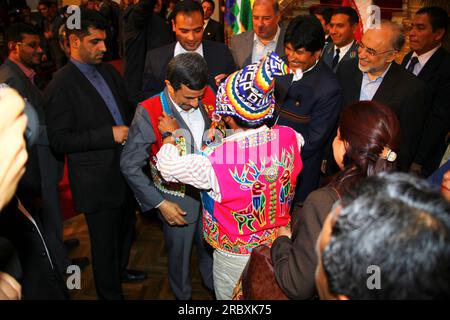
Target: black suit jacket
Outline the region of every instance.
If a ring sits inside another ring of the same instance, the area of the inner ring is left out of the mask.
[[[426,93],[425,85],[413,75],[397,64],[393,62],[390,67],[372,100],[384,104],[392,109],[396,114],[399,120],[401,128],[401,135],[398,164],[400,170],[407,171],[413,161],[420,142],[423,126],[426,107],[425,97]],[[354,102],[359,101],[363,74],[358,67],[358,58],[353,60],[342,62],[337,72],[343,95],[343,103],[344,107]]]
[[[17,272],[10,272],[22,285],[23,300],[55,300],[68,299],[69,297],[63,275],[62,270],[59,269],[51,250],[47,236],[44,232],[37,213],[30,212],[36,222],[35,226],[17,207],[17,201],[14,197],[13,199],[0,214],[0,235],[11,242],[16,250],[20,262],[21,272],[18,277]],[[46,249],[46,245],[48,250],[48,255]],[[40,237],[39,230],[42,235]]]
[[[28,100],[36,112],[37,113],[40,125],[44,124],[43,96],[39,90],[30,80],[19,67],[16,63],[8,59],[7,58],[0,67],[0,83],[5,83],[17,90],[22,97]],[[26,170],[20,182],[20,192],[29,196],[32,195],[37,196],[41,195],[41,179],[40,166],[37,148],[35,145],[34,147],[28,148],[28,158]],[[36,142],[43,144],[45,139],[45,133],[41,132]]]
[[[321,162],[326,143],[335,126],[339,114],[341,109],[342,100],[342,96],[337,77],[329,67],[324,62],[320,60],[312,70],[304,74],[303,78],[298,81],[292,82],[293,75],[280,76],[276,77],[275,90],[277,104],[280,106],[278,123],[284,125],[288,126],[301,133],[305,141],[301,154],[304,167],[299,177],[300,181],[297,186],[296,200],[304,201],[307,195],[318,187],[319,183]]]
[[[203,37],[204,40],[209,40],[213,41],[224,42],[224,29],[222,24],[210,18],[204,30]]]
[[[445,138],[450,129],[450,55],[446,50],[441,47],[430,58],[417,76],[426,84],[427,90],[427,114],[422,138],[415,158],[415,162],[423,165],[422,173],[427,176],[437,169],[446,147]],[[403,58],[402,65],[406,67],[412,55],[412,51]]]
[[[139,101],[139,97],[142,87],[142,81],[146,55],[151,50],[173,42],[173,34],[165,20],[158,15],[154,14],[151,9],[146,8],[144,2],[131,7],[123,16],[123,21],[124,25],[123,30],[124,62],[124,76],[125,82],[131,101],[135,106]]]
[[[165,83],[167,68],[169,62],[174,56],[174,51],[176,43],[177,42],[152,50],[147,54],[144,73],[143,84],[143,92],[141,97],[141,101],[161,92],[165,87]],[[220,74],[230,74],[237,69],[230,51],[226,45],[215,41],[203,40],[203,54],[208,66],[209,76],[208,83],[215,92],[217,89],[214,78]]]
[[[119,163],[122,146],[114,142],[112,127],[116,125],[111,114],[99,93],[89,81],[73,63],[69,62],[66,66],[58,71],[49,85],[45,96],[45,100],[49,139],[52,147],[57,153],[66,154],[68,158],[68,166],[70,185],[76,210],[80,212],[86,213],[120,207],[124,202],[127,191],[126,183],[121,173]],[[112,66],[102,63],[96,67],[110,88],[114,96],[125,124],[129,125],[131,118],[131,105],[128,101],[124,84],[122,79],[118,73]]]

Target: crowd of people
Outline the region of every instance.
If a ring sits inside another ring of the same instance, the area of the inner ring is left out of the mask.
[[[273,272],[276,284],[289,299],[430,299],[450,297],[450,161],[446,162],[447,136],[450,131],[450,55],[443,46],[449,25],[449,14],[440,7],[423,7],[414,14],[409,35],[410,51],[399,65],[396,61],[406,41],[402,25],[382,19],[376,28],[366,29],[360,40],[354,37],[360,19],[353,7],[312,8],[310,15],[296,16],[284,27],[278,0],[255,0],[252,9],[253,30],[232,36],[227,46],[222,25],[211,18],[216,6],[213,0],[147,1],[82,1],[79,28],[67,27],[67,8],[59,8],[53,1],[39,1],[37,21],[25,4],[18,3],[5,26],[5,57],[0,70],[0,299],[70,299],[65,279],[69,266],[78,265],[81,269],[91,262],[98,299],[123,300],[122,283],[144,282],[148,274],[129,265],[130,252],[135,235],[136,211],[153,213],[161,220],[168,260],[168,281],[177,300],[192,299],[190,267],[192,249],[195,244],[203,285],[220,301],[234,298],[243,272],[251,260],[255,248],[269,246],[272,268],[260,272]],[[89,231],[91,260],[86,257],[68,259],[68,252],[78,240],[63,241],[63,225],[58,186],[66,166],[75,211],[84,214]],[[370,270],[375,270],[374,283],[369,283]],[[121,60],[123,71],[110,61]]]

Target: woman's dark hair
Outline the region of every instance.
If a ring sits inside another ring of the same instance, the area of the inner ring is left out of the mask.
[[[339,124],[340,137],[346,144],[346,151],[343,159],[344,169],[333,177],[330,185],[336,188],[340,194],[347,192],[354,184],[363,178],[374,175],[378,173],[391,170],[395,167],[395,163],[380,157],[386,147],[398,154],[400,131],[400,125],[397,116],[389,107],[374,101],[360,101],[345,107],[340,117]]]

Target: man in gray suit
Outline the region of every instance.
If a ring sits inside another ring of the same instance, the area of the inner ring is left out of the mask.
[[[358,27],[359,19],[357,12],[352,7],[338,7],[333,12],[329,26],[329,31],[332,41],[325,46],[322,57],[323,61],[336,73],[337,68],[342,61],[350,60],[356,58],[358,53],[358,45],[355,40],[354,33]]]
[[[167,71],[166,86],[162,92],[144,101],[138,105],[132,124],[129,129],[128,137],[121,156],[121,169],[127,181],[134,193],[138,203],[144,212],[154,208],[159,208],[159,217],[163,223],[164,237],[168,254],[169,282],[176,299],[183,300],[191,299],[192,289],[190,281],[190,259],[193,242],[196,244],[200,271],[204,284],[209,290],[213,291],[212,268],[212,253],[202,239],[202,217],[200,203],[200,195],[198,190],[187,185],[174,183],[166,183],[159,174],[153,159],[162,144],[162,140],[172,133],[166,133],[160,134],[158,130],[158,118],[165,113],[173,117],[178,124],[183,137],[178,139],[177,145],[183,154],[199,152],[203,143],[203,132],[210,127],[211,122],[201,100],[207,91],[208,75],[208,69],[206,61],[197,53],[183,53],[178,55],[169,62]],[[151,178],[144,172],[150,160]]]
[[[255,0],[252,10],[253,31],[249,31],[236,35],[231,38],[231,43],[230,48],[234,58],[235,62],[239,69],[252,63],[259,61],[268,53],[274,51],[280,56],[284,56],[284,39],[285,27],[279,25],[280,19],[279,5],[277,0]]]

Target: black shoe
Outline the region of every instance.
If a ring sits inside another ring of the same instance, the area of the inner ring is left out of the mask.
[[[80,269],[81,270],[85,269],[90,263],[90,261],[88,257],[80,257],[76,258],[72,258],[71,260],[71,264],[73,265],[77,265]]]
[[[126,269],[122,276],[122,282],[125,283],[135,283],[145,281],[143,280],[147,279],[147,273],[143,271],[130,269]]]
[[[65,246],[67,251],[70,251],[74,249],[80,245],[79,239],[75,238],[71,238],[73,239],[68,239],[64,241],[63,242]]]

